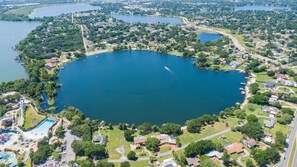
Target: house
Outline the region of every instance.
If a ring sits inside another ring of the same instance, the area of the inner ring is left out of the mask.
[[[106,138],[107,140],[106,135],[105,135],[98,134],[93,137],[93,142],[96,144],[105,145],[106,143]]]
[[[52,57],[49,62],[55,65],[57,65],[59,63],[59,59],[56,57]]]
[[[51,59],[50,57],[49,63],[45,64],[45,67],[49,70],[53,68],[58,65],[59,61],[60,60],[56,57],[52,57]]]
[[[173,158],[168,158],[170,159],[165,159],[162,164],[161,167],[177,167],[178,166],[175,162]]]
[[[269,89],[274,89],[272,88],[276,85],[272,82],[266,82],[265,81],[264,86]]]
[[[219,159],[221,159],[223,155],[223,153],[213,150],[208,152],[204,155],[210,156],[208,157],[213,158],[215,157]]]
[[[265,106],[262,107],[262,110],[265,112],[269,113],[273,115],[276,115],[279,110],[278,108],[270,106],[265,105]]]
[[[263,139],[264,142],[269,143],[274,143],[274,139],[271,137],[267,136],[266,135]]]
[[[243,152],[243,150],[245,147],[242,143],[236,142],[234,143],[233,143],[229,145],[225,146],[225,148],[228,152],[230,154],[235,154],[235,153],[239,154]]]
[[[134,139],[134,144],[137,145],[142,146],[140,145],[145,145],[145,143],[147,140],[147,138],[143,136],[138,136],[134,137],[133,141]]]
[[[295,83],[292,81],[288,81],[290,80],[284,82],[286,83],[284,83],[286,86],[295,87]]]
[[[252,148],[256,146],[256,144],[257,144],[255,139],[251,138],[252,139],[244,140],[243,144],[244,143],[247,147]]]
[[[229,66],[233,68],[237,68],[240,64],[241,63],[233,61],[229,63]]]
[[[285,80],[288,79],[286,75],[279,73],[275,75],[277,77],[275,78],[280,78]]]
[[[197,156],[195,157],[186,158],[187,165],[190,167],[196,167],[200,165],[200,161],[201,162],[199,157]]]
[[[264,126],[268,128],[273,128],[274,126],[274,121],[272,120],[264,120]]]
[[[158,138],[156,139],[160,140],[160,145],[167,144],[171,144],[176,145],[176,140],[175,140],[173,135],[161,134],[157,136],[151,136],[154,138]]]
[[[285,84],[286,80],[282,78],[277,78],[275,81],[276,83]]]
[[[269,99],[270,104],[271,103],[275,103],[279,102],[279,100],[278,96],[272,95],[271,96]]]
[[[55,65],[51,63],[47,63],[46,65],[45,63],[45,69],[46,67],[49,71],[50,70],[55,67]]]

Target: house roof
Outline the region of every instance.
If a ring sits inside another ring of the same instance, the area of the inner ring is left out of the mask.
[[[275,127],[274,126],[274,121],[270,120],[264,120],[264,125],[269,128]]]
[[[147,138],[143,136],[136,136],[138,137],[134,137],[134,144],[144,144],[147,140]]]
[[[239,153],[243,152],[244,147],[245,147],[242,143],[236,142],[228,146],[225,146],[225,148],[228,152],[230,154]]]
[[[186,158],[187,164],[190,166],[198,166],[200,163],[200,158],[198,157],[189,157],[191,158]]]
[[[106,136],[105,135],[97,134],[99,135],[95,135],[93,138],[93,142],[103,145],[105,145],[106,140]]]
[[[256,143],[255,139],[251,138],[252,139],[247,140],[247,143],[249,147],[253,147],[257,144]]]
[[[277,78],[287,79],[286,75],[279,73],[277,74],[276,75]]]
[[[223,153],[213,150],[214,151],[211,151],[205,154],[206,155],[210,157],[216,157],[220,159],[222,158],[223,154]]]

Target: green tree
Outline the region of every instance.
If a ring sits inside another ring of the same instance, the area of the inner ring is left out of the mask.
[[[250,159],[249,158],[246,162],[246,167],[255,167],[252,160]]]
[[[155,138],[148,138],[148,140],[146,142],[146,148],[151,151],[156,151],[159,144],[160,144],[160,140],[159,140]]]
[[[172,123],[165,123],[167,124],[163,124],[159,129],[160,133],[165,134],[180,135],[182,133],[181,129],[181,125]]]
[[[130,151],[127,155],[127,158],[130,160],[136,160],[137,159],[136,154],[134,151]]]
[[[228,151],[224,151],[222,159],[224,164],[227,165],[230,163],[230,155],[226,152]]]
[[[133,137],[134,131],[132,130],[125,130],[124,132],[124,136],[126,140],[126,141],[131,142],[133,141]]]
[[[250,122],[258,122],[258,118],[253,114],[251,114],[247,116],[247,121]]]

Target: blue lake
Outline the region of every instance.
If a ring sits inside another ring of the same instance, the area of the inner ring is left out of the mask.
[[[199,34],[197,38],[201,43],[205,43],[211,41],[215,41],[219,39],[222,35],[221,34],[207,33],[202,33],[200,34]]]
[[[70,13],[79,12],[93,10],[98,10],[102,8],[98,6],[94,6],[87,4],[68,4],[64,5],[59,5],[43,7],[34,9],[34,11],[28,16],[32,18],[37,17],[42,17],[57,16],[61,14],[65,14]]]
[[[5,82],[28,77],[23,67],[20,63],[15,61],[15,59],[18,55],[18,53],[13,49],[18,43],[20,41],[26,37],[31,31],[41,24],[37,22],[12,22],[0,21],[0,82]]]
[[[153,16],[147,16],[129,15],[117,15],[115,14],[111,16],[114,17],[116,19],[131,23],[143,23],[156,24],[160,23],[177,24],[183,24],[183,22],[178,18],[169,17]]]
[[[235,7],[235,11],[239,11],[241,10],[246,11],[250,10],[257,11],[271,11],[279,9],[284,9],[282,10],[288,9],[287,7],[273,6],[256,5],[255,5],[244,5],[246,6]]]
[[[113,52],[92,56],[67,64],[59,73],[59,78],[58,83],[64,84],[58,91],[58,95],[56,99],[56,104],[59,108],[59,112],[64,106],[74,106],[82,110],[86,116],[95,119],[104,120],[108,122],[115,123],[122,122],[140,124],[144,122],[150,122],[159,125],[166,122],[185,123],[186,120],[200,116],[205,113],[212,114],[217,114],[222,110],[244,100],[244,96],[239,93],[240,82],[245,82],[245,76],[237,72],[215,72],[197,69],[192,63],[195,60],[164,54],[159,54],[154,52],[142,51],[124,51],[120,52]]]

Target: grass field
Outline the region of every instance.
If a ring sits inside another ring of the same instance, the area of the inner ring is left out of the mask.
[[[221,139],[220,136],[215,137],[211,139],[213,142],[222,144],[223,145],[228,144],[226,143],[230,143],[239,142],[243,137],[243,135],[239,132],[235,132],[229,131],[231,132],[228,132],[222,135],[226,137],[226,139]]]
[[[131,161],[130,163],[130,167],[138,167],[149,166],[149,162],[147,161]],[[120,163],[114,163],[115,165],[115,167],[120,167]]]
[[[274,80],[273,78],[268,76],[267,73],[268,72],[261,72],[259,73],[254,73],[257,75],[256,78],[256,82],[262,83],[266,82],[270,82]]]
[[[167,152],[171,150],[171,147],[169,146],[165,146],[160,148],[160,153],[162,153]]]
[[[108,140],[107,147],[109,155],[109,159],[113,160],[116,159],[118,159],[122,156],[115,150],[122,145],[122,131],[118,130],[120,129],[115,128],[114,130],[101,130],[101,133],[106,135],[108,136]]]
[[[48,6],[59,5],[63,5],[61,4],[39,4],[41,5],[25,6],[21,7],[7,11],[6,13],[5,11],[5,14],[9,14],[22,15],[26,15],[26,16],[30,15],[33,11],[34,9]]]
[[[293,146],[290,157],[289,162],[289,167],[293,167],[294,157],[294,156],[296,153],[296,141],[295,139]]]
[[[220,122],[216,122],[212,128],[210,125],[206,126],[204,130],[203,130],[199,133],[194,134],[189,132],[185,130],[181,136],[179,137],[183,145],[188,143],[193,142],[199,139],[206,137],[224,130],[232,127],[238,124],[239,119],[232,117],[228,118],[223,120],[225,122],[222,122],[222,120]],[[227,122],[229,126],[227,127],[226,128],[226,124]]]
[[[38,124],[46,117],[38,114],[37,114],[31,106],[29,106],[25,112],[24,118],[25,117],[24,127],[25,129],[29,129],[38,125]]]

